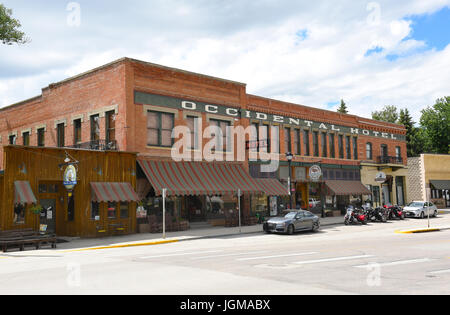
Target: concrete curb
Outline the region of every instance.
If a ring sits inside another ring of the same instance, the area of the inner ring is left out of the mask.
[[[419,233],[436,232],[441,231],[441,229],[439,228],[426,228],[428,229],[423,229],[409,230],[399,231],[395,231],[395,233],[400,234],[408,234]]]

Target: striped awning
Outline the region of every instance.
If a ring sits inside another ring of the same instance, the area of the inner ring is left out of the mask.
[[[91,182],[92,194],[92,201],[99,202],[123,202],[140,201],[136,193],[130,183],[123,183],[101,182]]]
[[[157,196],[162,195],[162,190],[167,188],[167,196],[174,195],[180,196],[191,195],[213,195],[236,194],[240,188],[242,193],[262,193],[263,191],[256,181],[239,164],[221,163],[160,161],[138,160],[139,164],[153,188]]]
[[[287,185],[283,185],[278,179],[258,178],[256,180],[259,185],[263,191],[267,196],[284,196],[289,195],[288,189]]]
[[[324,182],[330,191],[331,191],[332,195],[368,195],[372,194],[370,190],[369,190],[359,181],[355,181],[333,180],[328,180]]]
[[[15,196],[14,203],[19,204],[36,204],[37,200],[32,190],[29,182],[27,181],[16,181],[14,182],[15,190]]]

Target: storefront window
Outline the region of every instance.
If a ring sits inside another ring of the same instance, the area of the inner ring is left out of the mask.
[[[127,202],[121,202],[120,205],[120,218],[128,218],[129,216],[129,203]]]
[[[24,224],[25,222],[25,206],[21,204],[16,204],[14,207],[14,216],[13,223],[16,224]]]
[[[116,218],[117,204],[116,202],[108,202],[108,206],[107,211],[109,220],[110,219],[114,219]]]
[[[260,195],[252,195],[251,198],[251,214],[254,215],[266,216],[269,215],[268,201],[268,197],[264,194]]]
[[[95,202],[91,202],[91,219],[98,220],[99,220],[100,212],[100,203]]]
[[[163,212],[163,197],[150,197],[143,200],[143,206],[147,211],[147,215],[155,215],[162,218]],[[166,213],[177,217],[181,217],[181,198],[176,196],[166,197]]]

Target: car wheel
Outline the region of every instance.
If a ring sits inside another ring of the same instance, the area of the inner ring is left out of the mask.
[[[292,235],[294,233],[294,229],[293,225],[289,225],[287,230],[287,234],[290,235]]]
[[[438,213],[435,209],[433,216],[435,219],[437,217]]]
[[[319,230],[320,226],[321,225],[317,222],[313,223],[312,227],[312,231],[315,232],[317,232]]]
[[[420,217],[422,219],[426,218],[425,217],[425,216],[424,212],[421,212]]]

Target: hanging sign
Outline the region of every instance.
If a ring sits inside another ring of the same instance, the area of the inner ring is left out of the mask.
[[[375,181],[381,183],[387,182],[386,181],[387,177],[385,173],[383,172],[379,172],[376,174]]]
[[[321,167],[317,165],[312,165],[309,170],[309,174],[310,178],[314,181],[318,181],[322,175],[322,171]]]
[[[65,170],[63,177],[63,184],[66,188],[68,190],[73,190],[73,189],[77,183],[77,171],[74,165],[68,165]]]

